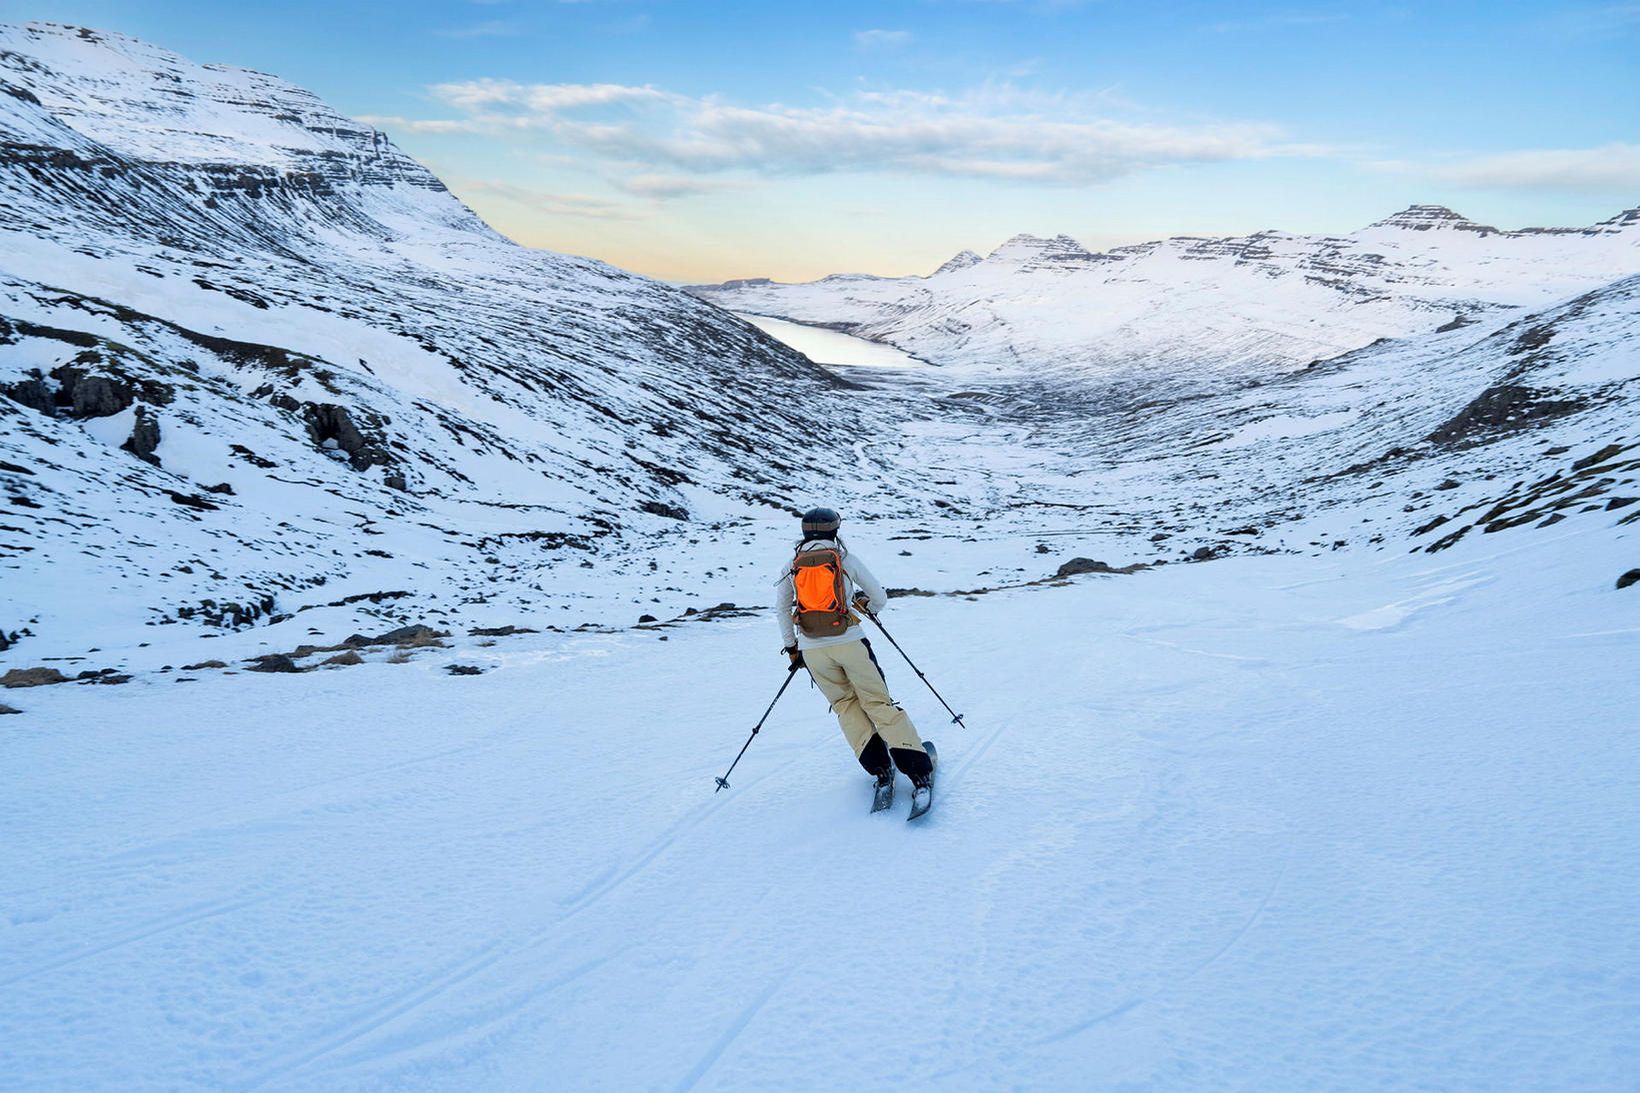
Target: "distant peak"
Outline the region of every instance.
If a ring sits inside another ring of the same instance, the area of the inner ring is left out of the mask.
[[[1623,229],[1640,224],[1640,207],[1635,207],[1623,211],[1608,219],[1599,223],[1594,227],[1612,230]]]
[[[1372,223],[1371,228],[1396,228],[1421,231],[1442,230],[1496,231],[1496,229],[1477,224],[1448,207],[1439,205],[1415,204],[1385,219]]]
[[[987,261],[999,259],[1022,262],[1038,259],[1060,260],[1090,256],[1084,247],[1072,237],[1061,234],[1048,239],[1021,232],[998,247],[987,257]]]
[[[931,276],[935,276],[968,268],[984,261],[975,251],[965,249],[941,265]]]

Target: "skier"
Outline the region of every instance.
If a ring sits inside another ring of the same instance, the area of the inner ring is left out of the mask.
[[[912,819],[925,813],[932,802],[934,759],[905,713],[891,698],[876,658],[851,605],[875,615],[888,603],[885,591],[859,558],[846,549],[838,534],[840,515],[828,508],[814,508],[802,516],[802,534],[793,557],[777,580],[777,618],[792,672],[805,667],[829,702],[861,766],[876,779],[872,812],[883,810],[892,804],[896,766],[910,778],[914,787]]]

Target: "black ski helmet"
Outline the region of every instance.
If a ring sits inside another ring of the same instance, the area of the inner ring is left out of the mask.
[[[823,507],[817,507],[809,510],[802,515],[802,530],[805,534],[820,533],[835,533],[840,525],[840,516],[835,510]]]

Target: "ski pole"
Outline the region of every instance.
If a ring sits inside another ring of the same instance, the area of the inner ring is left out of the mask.
[[[877,627],[906,661],[920,679],[925,683],[936,698],[952,716],[952,722],[966,728],[963,715],[956,713],[937,691],[924,673],[918,668],[881,623],[875,614],[865,607],[861,601],[855,604]]]
[[[790,683],[796,672],[796,665],[788,671],[787,676],[763,715],[752,729],[747,741],[742,747],[730,767],[723,776],[716,779],[717,787],[714,793],[730,787],[728,777],[740,760],[772,711],[775,705]]]

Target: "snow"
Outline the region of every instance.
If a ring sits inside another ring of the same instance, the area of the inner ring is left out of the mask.
[[[1360,556],[1250,558],[980,597],[895,600],[884,621],[967,719],[958,730],[884,643],[889,682],[943,757],[940,802],[920,827],[867,811],[870,790],[815,691],[792,688],[722,794],[712,786],[782,677],[767,616],[615,635],[518,637],[297,676],[144,677],[121,689],[56,687],[21,693],[29,712],[0,734],[3,1070],[29,1087],[444,1088],[1047,1088],[1098,1085],[1141,1088],[1624,1088],[1637,1063],[1640,942],[1632,609],[1610,581],[1632,559],[1635,538],[1587,532],[1364,565]],[[892,584],[917,580],[920,568],[865,532],[855,540]],[[1400,618],[1392,629],[1350,626],[1375,612]],[[446,676],[450,661],[486,667],[478,677]]]
[[[1470,322],[1507,321],[1515,308],[1537,309],[1640,272],[1640,220],[1623,216],[1579,230],[1461,230],[1437,218],[1433,230],[1418,230],[1417,208],[1346,236],[1304,236],[1272,231],[1225,239],[1180,237],[1094,254],[1069,237],[1016,236],[978,262],[952,263],[926,278],[826,278],[803,285],[744,279],[691,290],[723,307],[803,323],[846,327],[860,337],[897,346],[920,359],[977,378],[1051,377],[1057,383],[1116,377],[1166,383],[1185,389],[1222,384],[1224,376],[1267,376],[1368,346],[1380,339],[1428,335],[1460,316]]]
[[[1288,415],[1269,418],[1243,426],[1221,444],[1226,447],[1237,447],[1255,443],[1261,440],[1273,438],[1288,439],[1307,436],[1328,431],[1356,421],[1359,415],[1352,411],[1339,411],[1308,418]]]

